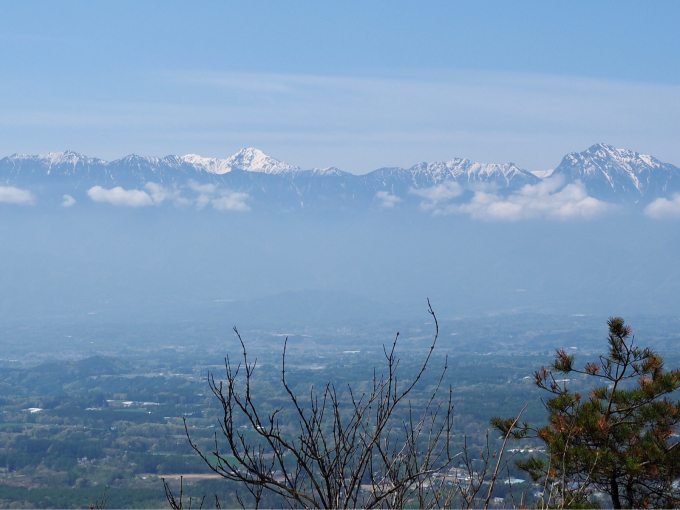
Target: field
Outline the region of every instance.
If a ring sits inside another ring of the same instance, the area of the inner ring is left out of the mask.
[[[209,373],[219,380],[224,374],[224,357],[239,358],[239,346],[233,336],[215,327],[183,324],[163,329],[142,324],[125,331],[104,325],[72,329],[66,347],[57,352],[50,348],[49,336],[66,336],[63,331],[38,326],[6,331],[0,380],[0,507],[84,507],[101,500],[105,488],[109,507],[161,507],[166,505],[161,477],[176,489],[182,476],[187,494],[193,497],[218,494],[224,505],[235,504],[235,486],[217,478],[191,449],[183,425],[203,452],[210,452],[222,412],[206,381]],[[550,361],[554,348],[566,347],[585,360],[604,347],[604,324],[600,317],[505,316],[476,319],[442,319],[439,341],[428,371],[411,399],[416,408],[432,388],[448,356],[445,384],[452,388],[456,414],[456,444],[459,448],[464,437],[475,447],[482,446],[491,416],[513,416],[528,403],[523,419],[539,425],[544,418],[539,391],[532,384],[531,373]],[[342,329],[290,328],[286,331],[243,330],[250,360],[258,359],[254,392],[265,411],[284,404],[282,421],[292,428],[294,424],[279,383],[284,332],[289,335],[288,376],[298,396],[331,380],[340,391],[350,383],[355,391],[366,389],[375,368],[382,370],[382,344],[392,342],[395,328],[385,324],[358,324]],[[401,323],[400,350],[404,382],[423,359],[435,328],[431,321]],[[672,331],[672,319],[639,318],[637,332],[666,355],[670,367],[679,362],[675,338],[663,332]],[[539,446],[526,439],[519,455],[532,455],[527,450]],[[506,497],[510,487],[501,485],[495,490],[495,497]],[[88,345],[91,352],[78,354],[78,345]],[[506,475],[522,479],[527,476],[512,470]],[[492,446],[498,447],[497,438],[492,434]],[[405,407],[395,419],[405,418]],[[514,490],[528,489],[526,482]],[[17,341],[28,336],[32,343]],[[111,342],[126,337],[134,340]]]

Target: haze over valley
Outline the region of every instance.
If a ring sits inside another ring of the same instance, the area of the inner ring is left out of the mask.
[[[110,162],[69,152],[32,156],[15,155],[0,159],[3,252],[5,297],[0,312],[9,320],[95,315],[117,320],[190,317],[277,320],[298,322],[380,316],[385,319],[419,313],[424,297],[430,297],[447,316],[518,312],[555,313],[674,313],[679,278],[677,219],[680,215],[680,168],[647,155],[598,143],[583,152],[567,154],[549,175],[537,176],[514,164],[485,164],[459,159],[404,168],[384,168],[359,176],[333,168],[304,170],[248,148],[225,160],[189,156],[160,158],[133,156]]]

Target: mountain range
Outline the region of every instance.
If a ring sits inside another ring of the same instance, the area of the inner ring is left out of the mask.
[[[648,204],[659,198],[669,198],[680,191],[680,168],[645,154],[597,143],[583,152],[567,154],[552,172],[529,172],[512,163],[488,164],[457,158],[446,162],[420,163],[410,168],[381,168],[364,175],[355,175],[333,167],[304,170],[266,155],[258,149],[246,148],[226,159],[205,158],[194,154],[159,158],[132,155],[113,161],[88,157],[70,151],[33,156],[17,154],[0,159],[0,201],[19,203],[34,203],[70,205],[90,201],[132,206],[158,205],[164,202],[180,206],[213,207],[217,209],[243,211],[254,209],[293,210],[387,208],[417,206],[426,211],[443,212],[471,211],[470,205],[483,200],[526,208],[526,197],[573,197],[580,204],[593,206],[592,200],[608,204]]]

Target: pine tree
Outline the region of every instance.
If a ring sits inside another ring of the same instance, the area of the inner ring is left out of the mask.
[[[680,476],[680,450],[675,434],[680,418],[680,403],[669,398],[680,386],[680,370],[665,371],[663,358],[649,348],[642,349],[634,345],[631,328],[619,317],[609,319],[608,353],[581,369],[574,368],[575,358],[562,349],[557,351],[554,362],[535,373],[535,385],[551,394],[551,398],[544,402],[548,415],[548,426],[535,430],[526,423],[512,430],[512,421],[493,418],[492,425],[503,433],[511,432],[516,438],[535,436],[546,442],[547,460],[536,458],[517,463],[518,467],[529,473],[533,480],[553,489],[552,494],[559,505],[576,507],[588,504],[588,497],[595,489],[608,494],[614,508],[675,507],[680,503],[680,488],[676,481]],[[579,374],[594,383],[588,396],[570,390],[565,380],[556,379],[555,374],[572,375]]]

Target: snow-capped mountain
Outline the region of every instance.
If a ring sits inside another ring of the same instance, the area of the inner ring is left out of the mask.
[[[290,172],[300,171],[299,167],[293,166],[268,156],[258,149],[250,148],[244,148],[232,156],[226,159],[204,158],[200,156],[192,154],[186,155],[180,158],[184,162],[204,171],[220,175],[231,171],[235,169],[252,172],[261,172],[267,174],[278,174]]]
[[[266,155],[261,150],[250,148],[244,148],[226,160],[225,162],[230,168],[235,169],[252,172],[261,172],[267,174],[280,174],[289,172],[300,171],[299,167],[287,164]]]
[[[547,177],[550,177],[554,171],[554,169],[549,169],[547,170],[539,170],[530,172],[532,173],[532,174],[540,179],[543,179]]]
[[[71,151],[33,156],[16,154],[0,160],[0,184],[25,188],[54,188],[57,195],[65,193],[70,195],[97,186],[108,188],[120,186],[126,189],[143,189],[149,182],[177,190],[207,184],[245,193],[264,204],[285,207],[307,207],[316,203],[342,205],[354,202],[368,206],[373,205],[378,192],[398,193],[403,199],[417,201],[409,191],[430,187],[446,181],[454,181],[465,187],[485,185],[498,189],[517,189],[526,184],[534,184],[539,181],[535,176],[513,164],[483,164],[457,158],[447,162],[421,163],[409,168],[383,168],[362,176],[351,174],[333,167],[305,170],[268,156],[258,149],[245,148],[226,159],[206,158],[193,154],[182,156],[151,157],[132,155],[110,162],[81,155]]]
[[[161,178],[166,174],[180,170],[221,175],[236,170],[269,174],[279,174],[300,171],[299,167],[289,165],[266,155],[258,149],[245,148],[226,159],[206,158],[193,154],[182,156],[167,156],[163,158],[132,155],[110,162],[81,155],[71,151],[59,153],[49,153],[36,156],[17,154],[0,160],[0,167],[3,171],[3,180],[9,182],[14,179],[20,179],[22,175],[46,175],[78,177],[94,176],[115,179],[114,173],[120,173],[120,178],[124,178],[124,174],[136,175],[140,178],[155,176]]]
[[[573,152],[565,156],[559,166],[554,170],[553,175],[563,175],[570,181],[579,180],[584,183],[591,194],[608,200],[625,201],[639,201],[640,199],[655,198],[680,190],[680,168],[673,165],[661,162],[652,156],[625,149],[616,148],[605,144],[597,144],[580,153]]]
[[[564,185],[575,182],[581,193],[604,202],[632,202],[649,203],[659,197],[669,197],[680,190],[680,169],[647,155],[598,143],[583,152],[568,154],[554,171],[530,173],[514,164],[487,164],[459,158],[444,162],[420,163],[408,168],[382,168],[364,175],[355,175],[333,167],[308,170],[275,159],[254,148],[245,148],[225,159],[207,158],[192,154],[181,156],[151,157],[132,155],[113,161],[87,157],[71,151],[33,156],[17,154],[0,159],[0,187],[11,187],[29,194],[31,203],[68,203],[97,201],[90,191],[95,187],[103,201],[136,191],[134,203],[142,205],[159,204],[166,200],[179,204],[203,204],[245,210],[252,208],[286,210],[323,208],[343,210],[418,205],[425,210],[433,210],[442,200],[465,201],[478,192],[490,193],[498,200],[527,193],[544,179],[561,179]],[[240,197],[237,201],[223,197]]]
[[[465,186],[474,186],[480,184],[492,185],[501,188],[515,189],[526,184],[534,184],[541,181],[530,173],[517,167],[514,163],[504,164],[487,164],[473,162],[467,159],[456,158],[447,162],[419,163],[408,169],[398,168],[381,169],[372,173],[383,178],[386,182],[398,176],[407,178],[416,189],[425,186],[438,184],[447,181],[454,181]]]

